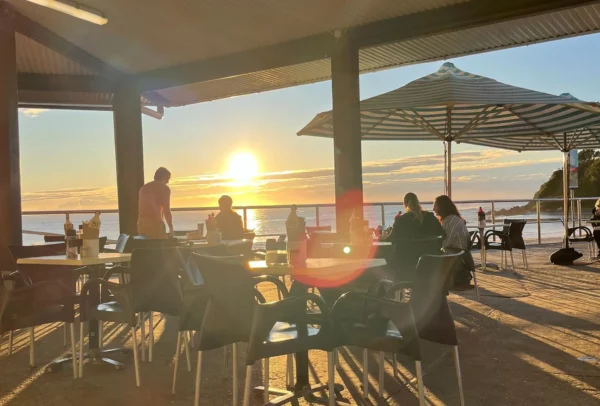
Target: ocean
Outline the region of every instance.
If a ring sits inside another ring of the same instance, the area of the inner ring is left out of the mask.
[[[290,209],[273,208],[275,209],[247,209],[248,229],[253,229],[258,236],[284,234],[285,230],[285,222]],[[50,233],[62,233],[65,215],[23,215],[23,230]],[[197,229],[197,224],[204,221],[210,211],[188,211],[186,212],[173,212],[174,226],[177,231]],[[101,216],[101,235],[106,236],[110,239],[117,239],[119,234],[118,214],[107,213]],[[542,241],[555,241],[561,238],[563,230],[561,221],[541,223]],[[525,228],[524,233],[525,240],[537,241],[537,226],[535,222],[535,214],[528,215],[510,216],[505,218],[522,218],[530,221]],[[365,218],[372,228],[381,224],[381,206],[367,207],[365,209]],[[335,211],[333,207],[319,208],[320,226],[331,225],[335,230]],[[457,205],[461,213],[469,224],[476,224],[478,207],[471,204]],[[306,219],[307,226],[316,226],[316,210],[312,208],[300,208],[297,213]],[[386,227],[392,225],[395,216],[403,206],[385,206],[385,221]],[[24,244],[31,244],[43,242],[43,236],[24,234]],[[70,219],[76,226],[85,220],[90,220],[91,215],[72,214]],[[559,213],[542,213],[541,218],[546,221],[560,219]],[[511,207],[515,204],[503,204],[497,203],[494,209],[499,210]],[[497,217],[495,222],[502,222],[504,217]],[[432,206],[424,205],[424,210],[431,210]],[[482,206],[485,211],[490,211],[490,207]],[[259,237],[258,241],[265,240]]]

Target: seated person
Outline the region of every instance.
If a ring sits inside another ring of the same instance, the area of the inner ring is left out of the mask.
[[[592,223],[593,229],[593,236],[596,243],[598,247],[598,258],[600,258],[600,203],[600,199],[598,199],[595,204],[593,209],[592,210],[592,216],[591,220],[595,221],[599,221],[598,223]]]
[[[396,218],[390,234],[385,240],[394,243],[396,256],[396,262],[395,267],[399,275],[402,280],[412,280],[415,272],[418,261],[421,256],[426,254],[439,255],[441,247],[439,240],[434,240],[428,241],[428,239],[440,236],[446,236],[444,230],[439,222],[432,213],[423,210],[417,197],[414,193],[408,193],[404,198],[404,205],[406,213]]]
[[[447,195],[443,195],[436,198],[434,205],[434,211],[437,215],[445,232],[445,237],[442,245],[444,250],[448,253],[465,252],[459,261],[457,261],[454,271],[454,290],[460,290],[471,288],[470,282],[472,278],[472,272],[475,272],[475,266],[474,261],[470,252],[471,246],[471,239],[465,221],[461,216],[456,206]]]
[[[217,222],[217,226],[224,240],[230,240],[243,239],[245,232],[241,216],[232,209],[233,202],[231,197],[227,195],[224,195],[218,200],[220,212],[214,217]]]

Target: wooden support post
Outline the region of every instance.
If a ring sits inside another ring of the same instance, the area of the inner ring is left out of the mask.
[[[358,216],[363,217],[363,198],[362,175],[360,110],[358,46],[351,40],[343,35],[336,39],[332,56],[332,81],[334,140],[335,191],[336,197],[336,226],[338,232],[347,232],[349,227],[349,219],[355,209]]]
[[[131,86],[120,86],[114,95],[113,106],[117,176],[119,218],[120,232],[137,236],[138,197],[139,189],[144,183],[143,148],[143,142],[141,112],[140,95],[136,88]]]
[[[0,265],[1,269],[11,269],[14,265],[7,247],[12,244],[18,245],[22,244],[21,192],[20,179],[19,132],[18,127],[18,98],[14,15],[11,9],[4,7],[0,3]]]

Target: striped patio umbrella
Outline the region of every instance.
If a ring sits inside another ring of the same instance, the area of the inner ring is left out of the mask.
[[[444,63],[437,72],[416,80],[398,89],[362,101],[360,105],[362,134],[362,140],[399,140],[414,141],[435,140],[445,142],[447,155],[446,176],[446,193],[451,196],[451,142],[464,143],[521,151],[558,150],[600,146],[596,132],[580,130],[600,125],[600,105],[579,100],[567,94],[558,96],[505,84],[492,79],[460,70],[451,63]],[[333,138],[333,115],[331,110],[318,115],[297,134]],[[566,144],[564,138],[565,132],[569,135]]]

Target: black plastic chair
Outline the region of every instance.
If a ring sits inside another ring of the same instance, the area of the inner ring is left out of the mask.
[[[458,340],[454,323],[447,299],[448,292],[453,283],[453,271],[455,263],[459,260],[463,252],[453,254],[432,256],[426,255],[421,257],[417,267],[417,275],[414,281],[397,283],[387,290],[387,298],[399,300],[399,294],[410,288],[410,297],[408,301],[411,306],[420,338],[431,342],[454,347],[454,360],[457,376],[460,401],[461,406],[464,406],[464,396],[458,349]]]
[[[183,296],[178,276],[180,267],[180,259],[175,247],[165,249],[137,249],[133,252],[129,269],[117,266],[108,271],[103,279],[92,279],[85,284],[82,290],[82,303],[80,337],[80,342],[83,342],[83,322],[92,319],[127,324],[131,326],[136,377],[136,385],[140,386],[139,366],[136,331],[138,323],[138,314],[157,312],[169,315],[178,316],[183,312]],[[90,289],[96,285],[108,288],[115,300],[109,302],[91,303],[89,296]],[[108,281],[111,275],[120,272],[129,274],[129,282],[122,284],[113,283]],[[142,350],[145,354],[145,319],[140,317],[142,334]],[[153,338],[153,321],[150,315],[150,359],[152,358]],[[80,345],[80,359],[83,359],[83,346]],[[84,373],[80,363],[80,377]]]
[[[520,249],[522,252],[523,264],[526,270],[528,270],[528,264],[526,250],[526,246],[523,237],[523,230],[526,224],[526,220],[516,220],[504,219],[503,231],[489,230],[485,233],[485,244],[486,250],[500,250],[502,255],[501,267],[506,267],[507,260],[506,256],[507,252],[510,252],[512,268],[513,273],[517,273],[514,264],[513,249]],[[489,241],[495,237],[499,237],[499,242]]]
[[[584,242],[588,244],[589,260],[592,261],[595,253],[595,240],[592,231],[588,227],[582,226],[574,227],[568,229],[568,239],[570,243],[575,243]],[[575,234],[578,231],[584,234],[576,238]]]
[[[478,230],[474,231],[469,231],[470,238],[471,244],[471,251],[476,250],[480,250],[481,248],[481,238]]]
[[[61,282],[56,280],[43,281],[9,290],[4,285],[4,278],[0,276],[1,281],[0,286],[0,336],[9,331],[9,355],[12,354],[13,331],[21,329],[29,329],[30,339],[30,366],[35,367],[35,327],[46,324],[60,322],[68,323],[70,327],[71,343],[71,351],[75,355],[75,339],[74,324],[75,314],[73,292]],[[73,378],[77,379],[77,358],[72,358]],[[12,280],[24,282],[27,278],[12,273]]]
[[[333,361],[332,351],[333,347],[332,325],[327,305],[319,297],[311,294],[295,297],[287,297],[287,290],[279,280],[271,277],[253,278],[239,258],[221,258],[192,254],[202,274],[208,298],[201,328],[195,339],[195,343],[198,350],[198,364],[195,393],[195,405],[199,405],[202,357],[203,351],[219,348],[229,344],[234,344],[234,360],[237,356],[237,342],[248,342],[246,381],[244,393],[244,405],[249,406],[251,391],[251,373],[254,362],[261,359],[315,349],[323,349],[330,352],[330,366]],[[266,281],[273,282],[286,297],[280,301],[264,304],[264,297],[254,288],[257,284]],[[307,314],[307,301],[315,301],[321,310],[320,314]],[[234,383],[233,396],[235,405],[238,399],[237,374],[234,373]],[[330,378],[331,402],[335,402],[334,395],[333,380]],[[321,326],[318,330],[310,328],[308,324]],[[297,394],[290,394],[285,397],[295,398]],[[270,404],[281,404],[279,400],[275,400]],[[268,393],[268,384],[264,391]]]
[[[424,255],[436,255],[440,254],[443,240],[443,236],[434,236],[426,238],[394,240],[396,269],[398,280],[414,280],[416,268],[420,257]]]
[[[384,357],[385,352],[394,354],[394,360],[397,354],[404,354],[410,356],[415,362],[420,406],[425,404],[420,348],[417,331],[410,304],[396,301],[378,296],[373,293],[350,292],[344,294],[338,299],[333,307],[332,312],[335,328],[336,346],[354,346],[363,348],[363,398],[368,399],[368,350],[380,351],[379,396],[383,397]]]

